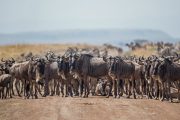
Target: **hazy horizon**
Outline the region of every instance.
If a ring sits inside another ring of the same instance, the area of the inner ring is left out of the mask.
[[[180,2],[179,0],[150,0],[152,1],[144,0],[108,0],[90,0],[92,1],[84,0],[52,0],[54,1],[46,0],[32,0],[28,1],[20,0],[0,0],[0,33],[8,33],[31,32],[40,31],[63,30],[74,30],[78,29],[82,30],[97,29],[146,29],[159,30],[163,31],[176,38],[180,38],[179,28],[180,24],[180,6],[179,8]]]

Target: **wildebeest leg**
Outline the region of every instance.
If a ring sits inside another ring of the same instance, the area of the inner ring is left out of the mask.
[[[29,97],[29,88],[30,90],[29,82],[28,84],[26,80],[24,80],[24,84],[23,89],[24,96],[25,98]]]
[[[127,98],[130,98],[131,94],[131,82],[128,78],[127,80],[127,86],[128,84],[127,94],[128,92]]]
[[[43,96],[41,92],[41,89],[39,85],[39,82],[36,82],[35,85],[35,89],[37,89],[37,90],[41,96]],[[36,97],[36,96],[35,95],[35,97]]]
[[[68,97],[68,80],[66,80],[65,83],[65,90],[66,88],[65,93],[65,97]]]
[[[74,95],[77,96],[79,95],[78,89],[79,87],[79,81],[77,79],[73,79],[74,82],[73,87]]]
[[[0,100],[2,96],[2,87],[0,87]]]
[[[33,95],[34,97],[33,92],[33,87],[34,85],[32,80],[29,81],[30,87],[30,94],[33,100]]]
[[[54,95],[55,95],[57,91],[56,92],[57,84],[57,79],[54,79]]]
[[[2,93],[1,91],[2,95],[2,99],[4,99],[4,89],[6,88],[2,87]]]
[[[19,87],[19,89],[21,89],[20,95],[22,92],[23,94],[23,89],[25,84],[24,81],[20,80],[22,81],[19,81],[19,85],[18,83]]]
[[[13,87],[14,79],[12,77],[11,80],[9,84],[9,95],[11,99],[12,97],[12,95],[14,91],[13,92]]]
[[[141,98],[142,100],[144,93],[144,84],[142,83],[144,83],[142,78],[141,80],[140,78],[140,86]]]
[[[61,92],[63,98],[64,96],[64,80],[61,80]]]
[[[118,97],[117,96],[117,81],[115,80],[113,80],[113,86],[114,94],[114,98]]]
[[[89,85],[89,79],[87,79],[86,83],[87,87],[86,85],[87,89],[85,90],[87,90],[86,95],[87,98],[90,92]]]
[[[157,80],[156,80],[155,84],[156,82],[155,91],[155,99],[158,99],[159,93],[159,84]]]
[[[1,86],[0,89],[0,100],[1,98],[2,94],[1,96],[2,88]]]
[[[171,100],[169,101],[172,102],[172,97],[170,91],[170,80],[168,80],[167,83],[167,87],[168,91],[167,89],[168,93],[167,100]]]
[[[180,81],[178,81],[178,87],[177,85],[178,89],[178,97],[177,95],[178,104],[180,101]]]
[[[18,80],[16,78],[15,85],[15,86],[18,96],[21,97],[20,93],[19,92],[18,85],[17,87],[18,83]]]
[[[5,100],[7,98],[8,90],[9,92],[8,86],[4,87],[6,88],[5,95]]]
[[[135,83],[135,79],[132,79],[132,83],[133,95],[134,99],[136,99],[136,97],[135,90],[136,92]]]
[[[56,91],[56,95],[60,96],[58,95],[60,95],[60,90],[59,89],[60,85],[59,80],[57,80]]]
[[[83,98],[85,98],[87,93],[87,77],[83,77],[84,85],[84,93]]]
[[[125,80],[125,86],[124,84],[125,89],[124,87],[125,91],[125,94],[128,95],[128,85],[127,81],[129,80]]]
[[[11,93],[12,92],[11,89],[11,83],[8,83],[7,89],[6,93],[7,91],[6,95],[7,93],[9,97],[12,98]]]
[[[35,81],[34,85],[35,93],[34,92],[35,99],[38,99],[37,93],[38,85],[38,83],[37,85]]]
[[[149,98],[152,99],[153,97],[153,85],[154,83],[151,77],[149,88]]]
[[[120,96],[123,96],[124,90],[124,80],[121,79],[120,82]]]
[[[51,92],[50,96],[53,96],[54,94],[54,79],[50,81],[50,86]]]
[[[44,89],[44,93],[43,97],[47,97],[45,96],[49,95],[49,82],[47,77],[46,76]]]
[[[162,95],[160,100],[163,101],[164,99],[164,92],[165,94],[164,86],[164,82],[160,83],[162,84]]]
[[[80,97],[82,97],[83,91],[84,80],[80,79]]]
[[[120,79],[118,77],[117,82],[117,98],[120,98]]]
[[[152,95],[151,97],[151,82],[148,82],[147,89],[147,98],[150,99],[151,99]]]

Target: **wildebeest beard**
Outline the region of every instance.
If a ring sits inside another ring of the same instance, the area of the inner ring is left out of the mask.
[[[115,62],[112,63],[111,72],[115,73],[117,70],[117,65],[119,65]]]
[[[151,65],[147,65],[146,68],[147,66],[146,70],[146,74],[149,78],[150,74],[150,71]]]
[[[70,65],[70,70],[73,71],[79,71],[81,67],[81,64],[79,63],[83,63],[77,60],[74,60]]]
[[[39,71],[41,75],[44,75],[45,67],[46,66],[42,63],[41,63],[37,66]]]
[[[68,72],[70,68],[69,62],[67,61],[62,60],[59,65],[59,71],[61,71]]]
[[[163,78],[166,72],[166,67],[165,63],[161,63],[163,64],[159,65],[158,70],[158,75],[161,77],[159,78]]]
[[[160,65],[160,62],[159,62],[157,63],[156,63],[153,69],[155,69],[153,71],[153,75],[157,75],[158,74],[158,70]]]

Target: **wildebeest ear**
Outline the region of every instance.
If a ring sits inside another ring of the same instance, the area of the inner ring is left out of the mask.
[[[103,59],[106,63],[108,58],[104,56],[103,55]]]
[[[163,54],[162,57],[162,58],[166,58]]]

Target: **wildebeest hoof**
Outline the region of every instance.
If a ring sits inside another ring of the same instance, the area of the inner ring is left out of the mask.
[[[17,96],[21,97],[23,96],[19,95]]]
[[[118,96],[113,96],[115,98]]]
[[[157,100],[159,98],[155,97],[154,100]]]
[[[65,95],[65,97],[68,97],[68,95]]]
[[[131,96],[127,96],[125,97],[129,99],[130,97]]]
[[[38,97],[39,96],[35,95],[35,99],[38,99]]]
[[[46,97],[45,93],[42,97]]]
[[[162,98],[159,100],[162,102],[165,100]]]

